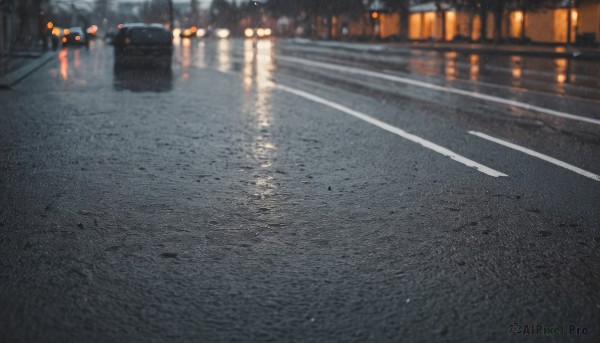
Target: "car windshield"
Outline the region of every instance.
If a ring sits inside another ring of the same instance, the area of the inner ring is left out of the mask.
[[[461,342],[600,342],[600,0],[0,0],[0,342],[327,342]]]
[[[158,45],[167,44],[171,43],[171,38],[169,32],[163,29],[155,28],[128,28],[127,36],[130,40],[131,44],[144,45]]]

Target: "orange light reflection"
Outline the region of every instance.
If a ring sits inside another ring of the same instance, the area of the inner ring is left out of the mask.
[[[469,77],[471,81],[478,81],[479,77],[479,57],[480,56],[472,54],[474,55],[470,55],[470,64]]]
[[[67,49],[62,49],[59,54],[60,68],[60,74],[63,80],[68,80],[68,64]]]
[[[512,78],[511,82],[513,86],[518,87],[521,85],[522,77],[522,61],[520,56],[511,56],[511,70]]]
[[[75,69],[79,69],[81,64],[80,56],[80,52],[79,50],[75,50],[74,53],[74,65]]]

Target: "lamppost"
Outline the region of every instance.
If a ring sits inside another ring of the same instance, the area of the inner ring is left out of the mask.
[[[173,31],[174,27],[174,13],[173,4],[173,0],[168,0],[169,14],[169,28],[172,33]]]
[[[568,2],[567,21],[567,46],[570,46],[571,42],[571,33],[572,27],[571,29],[572,23],[572,13],[573,1],[575,0],[569,0]]]

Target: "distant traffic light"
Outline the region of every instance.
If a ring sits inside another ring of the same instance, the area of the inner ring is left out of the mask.
[[[378,21],[379,15],[378,11],[371,11],[370,16],[370,20],[372,25],[376,25],[376,24]]]

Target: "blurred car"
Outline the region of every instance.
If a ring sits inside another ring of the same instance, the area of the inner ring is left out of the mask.
[[[62,42],[63,46],[76,45],[88,46],[89,42],[87,35],[81,27],[73,27],[66,29],[64,29],[63,33]]]
[[[199,38],[204,38],[208,36],[208,33],[207,29],[203,28],[198,28],[196,32],[196,37]]]
[[[182,38],[193,38],[197,37],[198,28],[196,26],[192,26],[189,28],[180,30],[180,32],[179,36]]]
[[[247,38],[251,38],[255,37],[260,38],[267,38],[271,36],[273,31],[269,28],[248,28],[244,30],[244,34]]]
[[[127,24],[122,26],[116,35],[113,43],[114,47],[115,65],[118,68],[127,65],[135,65],[139,66],[150,65],[156,65],[170,68],[173,51],[172,38],[171,32],[167,30],[160,24]]]

